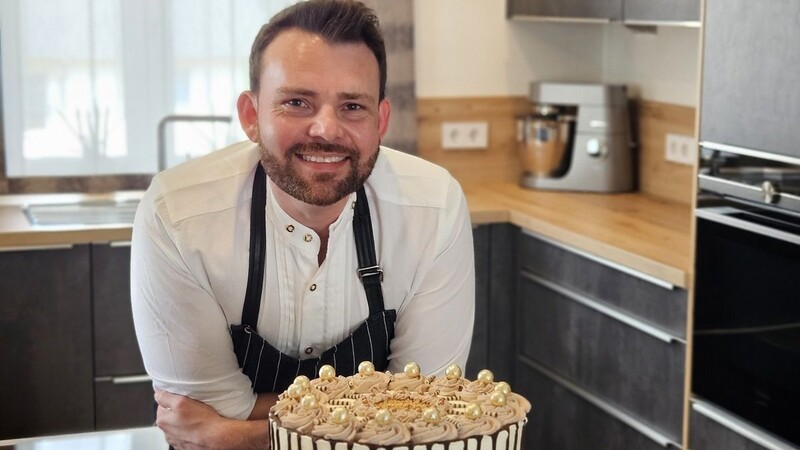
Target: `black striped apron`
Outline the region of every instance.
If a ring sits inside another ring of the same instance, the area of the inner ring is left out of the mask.
[[[361,361],[371,361],[377,371],[384,371],[388,365],[389,347],[394,334],[395,310],[385,310],[381,287],[383,273],[377,263],[368,202],[363,186],[358,190],[353,221],[353,227],[359,264],[358,275],[364,287],[369,307],[369,315],[348,338],[324,352],[318,358],[300,359],[286,355],[275,348],[258,334],[256,326],[260,309],[264,276],[264,261],[266,254],[266,229],[265,216],[266,194],[266,178],[260,163],[255,172],[251,205],[251,222],[248,281],[240,325],[231,325],[230,331],[239,366],[250,379],[255,392],[283,392],[299,374],[312,378],[316,377],[320,366],[328,364],[334,367],[338,375],[354,375]]]

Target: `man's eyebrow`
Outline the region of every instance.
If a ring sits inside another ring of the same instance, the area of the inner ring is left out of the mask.
[[[345,92],[340,94],[339,93],[339,97],[344,100],[359,100],[364,101],[370,103],[375,103],[375,97],[365,92]]]
[[[316,97],[317,93],[309,89],[288,87],[278,88],[277,93],[280,95],[295,95],[311,97]]]

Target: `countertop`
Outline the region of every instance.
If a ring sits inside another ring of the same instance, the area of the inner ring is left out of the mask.
[[[691,276],[691,206],[636,193],[615,194],[566,193],[526,189],[510,182],[497,182],[463,186],[468,202],[473,223],[477,225],[508,222],[578,250],[635,270],[680,287],[687,287]],[[98,242],[130,241],[131,225],[31,227],[20,205],[31,203],[46,203],[101,199],[123,200],[140,197],[142,192],[126,192],[111,195],[69,194],[3,196],[0,200],[0,249],[52,246]]]

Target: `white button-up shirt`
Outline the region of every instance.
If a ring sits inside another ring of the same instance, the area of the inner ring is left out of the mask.
[[[137,211],[133,232],[131,263],[132,306],[137,336],[147,370],[157,388],[192,397],[213,406],[222,416],[246,419],[256,400],[249,379],[238,367],[229,333],[229,325],[240,324],[247,281],[250,228],[250,208],[254,170],[259,161],[258,146],[245,141],[165,171],[154,178]],[[460,186],[444,169],[413,156],[382,147],[373,172],[365,184],[373,226],[378,261],[384,272],[383,292],[385,308],[398,311],[388,370],[399,372],[407,362],[416,361],[424,372],[441,374],[451,362],[465,366],[471,340],[474,312],[474,263],[471,228],[466,202]],[[262,301],[257,327],[260,334],[278,350],[300,359],[315,357],[346,338],[370,313],[365,293],[356,272],[358,265],[352,226],[354,195],[330,229],[326,259],[318,265],[319,235],[281,210],[267,182],[267,254]]]

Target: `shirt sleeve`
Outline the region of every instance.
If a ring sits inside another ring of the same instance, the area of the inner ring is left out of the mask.
[[[447,367],[454,363],[464,368],[469,354],[472,336],[475,306],[475,269],[471,221],[465,197],[458,183],[451,178],[446,205],[439,219],[437,237],[431,264],[424,273],[422,281],[412,298],[399,310],[395,328],[395,335],[391,345],[391,359],[388,369],[393,372],[402,372],[404,365],[412,361],[417,363],[425,373],[443,376]]]
[[[254,405],[256,397],[251,387],[250,380],[240,371],[234,352],[225,315],[210,289],[204,288],[186,264],[177,241],[176,232],[169,220],[168,210],[151,187],[140,204],[134,223],[131,253],[131,301],[136,334],[146,369],[156,388],[191,397],[209,405],[226,418],[247,419]]]

